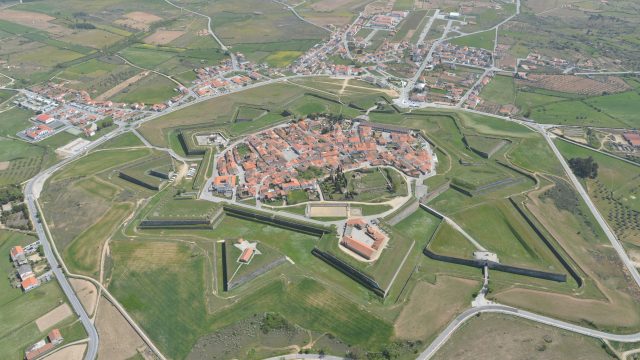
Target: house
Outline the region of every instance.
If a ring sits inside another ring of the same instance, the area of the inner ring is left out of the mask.
[[[18,274],[21,280],[26,280],[27,278],[34,277],[34,274],[32,269],[30,265],[28,264],[22,264],[24,265],[19,265],[17,268]]]
[[[39,286],[40,284],[39,280],[36,279],[38,278],[33,277],[29,277],[21,282],[21,288],[22,286],[24,292],[26,292]]]
[[[59,329],[56,328],[52,330],[51,331],[48,335],[49,340],[52,344],[57,345],[58,345],[64,341],[64,338],[63,338]]]
[[[44,124],[49,124],[55,121],[55,117],[54,119],[51,115],[44,113],[43,113],[36,116],[35,119],[37,121]]]
[[[18,265],[26,264],[26,259],[25,255],[24,250],[21,246],[15,246],[11,248],[10,252],[11,260],[14,262],[20,264]]]
[[[623,134],[624,139],[632,146],[635,147],[640,147],[640,134],[636,133],[628,132]]]
[[[92,123],[88,125],[84,128],[84,130],[85,136],[90,137],[95,135],[97,130],[97,125],[96,123]]]
[[[28,348],[25,352],[25,360],[32,360],[37,358],[53,349],[55,345],[51,343],[46,343],[43,339],[41,341],[35,344]]]
[[[250,247],[248,247],[244,249],[240,257],[239,257],[238,261],[242,263],[248,263],[251,259],[252,258],[254,253],[254,249]]]
[[[212,186],[212,191],[223,194],[231,195],[236,186],[236,182],[237,178],[235,175],[224,175],[215,177]]]

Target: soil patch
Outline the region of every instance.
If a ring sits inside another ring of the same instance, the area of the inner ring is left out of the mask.
[[[157,21],[162,20],[162,18],[152,14],[144,12],[130,12],[132,13],[125,14],[123,19],[116,20],[115,23],[138,30],[148,31],[150,27],[149,25]]]
[[[434,359],[456,359],[460,360],[471,359],[543,359],[548,360],[575,359],[589,360],[602,359],[612,359],[600,345],[601,343],[596,339],[572,333],[551,327],[500,314],[484,314],[479,317],[474,317],[462,326],[434,357]]]
[[[79,344],[66,347],[42,359],[46,360],[80,360],[82,359],[87,346],[86,342],[85,344]]]
[[[97,301],[98,292],[95,287],[90,281],[81,279],[75,279],[71,278],[69,280],[80,301],[89,315],[93,314]]]
[[[435,285],[425,282],[419,282],[414,289],[407,304],[401,312],[394,325],[396,336],[401,339],[414,340],[426,340],[446,325],[459,313],[470,306],[473,292],[479,290],[480,285],[477,281],[446,276],[438,276],[437,280]]]
[[[0,162],[0,171],[6,170],[8,169],[10,165],[10,161],[2,161],[4,162]]]
[[[61,321],[65,319],[73,314],[71,309],[68,304],[65,303],[57,307],[46,314],[35,320],[35,322],[40,332],[42,332],[54,326]]]
[[[62,35],[71,33],[71,30],[56,24],[50,22],[56,19],[55,18],[45,14],[40,13],[16,10],[8,9],[0,10],[0,20],[3,20],[16,23],[21,25],[56,34]]]
[[[98,96],[97,96],[95,100],[102,101],[107,99],[117,94],[128,86],[133,84],[145,77],[150,73],[148,71],[144,71],[122,82],[110,89]]]
[[[138,354],[137,348],[145,347],[144,342],[120,313],[111,303],[102,298],[98,308],[96,320],[96,325],[100,340],[98,354],[98,359],[124,360],[128,359]]]
[[[144,39],[145,43],[156,45],[164,45],[169,43],[178,38],[186,33],[185,31],[171,30],[158,30],[149,36]]]

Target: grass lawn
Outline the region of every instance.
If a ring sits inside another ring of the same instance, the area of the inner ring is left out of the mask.
[[[293,190],[288,193],[287,198],[287,204],[289,205],[293,205],[304,202],[308,201],[308,196],[306,191],[304,190]]]
[[[177,94],[174,90],[177,85],[170,80],[162,76],[155,74],[153,74],[142,79],[134,84],[130,85],[119,93],[109,99],[117,102],[134,103],[138,102],[148,104],[164,103]]]
[[[1,113],[0,120],[0,134],[3,136],[15,136],[17,132],[21,131],[28,127],[33,125],[28,119],[36,114],[29,110],[16,107]]]
[[[598,174],[596,179],[584,179],[583,183],[594,202],[620,239],[635,246],[640,246],[640,167],[616,159],[609,156],[559,140],[555,142],[558,148],[566,159],[577,157],[584,158],[592,156],[598,165]],[[638,250],[632,247],[634,254]]]
[[[481,316],[472,318],[462,325],[435,355],[434,360],[454,359],[467,360],[481,358],[524,358],[536,353],[547,359],[579,358],[584,360],[607,359],[614,359],[603,347],[602,342],[596,339],[518,318],[500,314],[482,314]]]
[[[623,122],[619,121],[604,111],[600,111],[581,100],[565,101],[557,102],[532,108],[530,116],[533,119],[541,123],[551,124],[568,125],[597,126],[604,127],[623,127],[628,126]]]
[[[57,181],[82,176],[92,175],[97,173],[141,158],[152,153],[149,149],[132,149],[130,150],[113,150],[97,151],[79,159],[69,166],[67,166],[61,171],[57,173],[52,177],[51,181]]]
[[[429,244],[429,249],[437,254],[462,258],[473,258],[473,252],[477,250],[473,244],[463,235],[446,222],[443,222],[437,232],[433,239]]]
[[[561,164],[555,157],[550,147],[540,134],[534,138],[524,138],[512,146],[506,157],[515,165],[525,169],[530,172],[543,172],[548,174],[557,175],[563,174],[563,170]]]
[[[283,68],[289,65],[303,53],[300,51],[294,51],[288,50],[290,51],[277,51],[272,53],[267,56],[264,60],[268,65],[272,67]]]
[[[503,105],[508,104],[513,104],[516,97],[516,89],[513,77],[508,76],[496,75],[482,90],[480,95],[484,100]]]
[[[520,113],[525,115],[525,116],[529,117],[533,108],[555,102],[566,100],[566,98],[555,96],[543,94],[537,92],[529,91],[523,91],[522,89],[518,89],[515,99],[515,105],[520,109]]]
[[[491,51],[493,51],[495,40],[495,30],[487,30],[489,31],[482,32],[453,39],[450,43],[461,46],[466,46],[470,47],[481,48]]]
[[[640,128],[640,120],[638,117],[638,113],[640,113],[640,95],[637,90],[633,90],[622,93],[592,97],[585,100],[585,102],[601,110],[607,114],[626,124],[630,128]]]
[[[482,245],[490,251],[495,252],[502,263],[512,265],[530,267],[550,271],[562,272],[563,268],[552,257],[548,249],[531,228],[517,212],[507,200],[486,203],[470,209],[464,210],[452,215],[454,220]]]
[[[128,132],[111,139],[96,149],[112,149],[116,148],[137,147],[144,146],[141,140],[132,132]]]
[[[67,246],[64,248],[63,255],[71,272],[94,277],[98,276],[101,255],[103,244],[120,225],[125,218],[130,214],[133,209],[133,204],[129,203],[119,203],[111,207],[108,212],[95,223],[76,238]]]

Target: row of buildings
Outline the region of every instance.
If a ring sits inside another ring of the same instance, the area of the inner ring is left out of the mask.
[[[37,277],[27,257],[36,252],[39,245],[39,240],[23,248],[22,246],[15,246],[10,249],[10,257],[13,264],[22,289],[26,292],[40,286],[40,281]]]
[[[24,360],[32,360],[38,358],[54,349],[54,348],[62,343],[64,339],[59,329],[55,328],[48,333],[47,337],[30,346],[25,350]]]

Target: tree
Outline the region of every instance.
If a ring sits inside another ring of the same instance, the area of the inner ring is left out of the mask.
[[[581,178],[585,178],[596,179],[598,172],[598,165],[590,155],[588,158],[571,158],[569,161],[569,165],[576,176]]]

